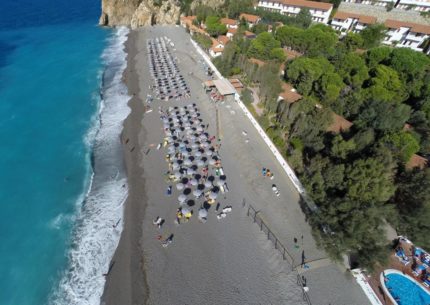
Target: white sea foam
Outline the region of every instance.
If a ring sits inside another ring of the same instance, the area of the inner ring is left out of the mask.
[[[51,297],[49,303],[53,305],[93,305],[100,304],[100,298],[103,292],[105,281],[103,274],[108,271],[110,261],[118,244],[122,228],[123,205],[128,193],[125,174],[121,168],[119,135],[122,129],[122,123],[130,111],[127,105],[129,98],[126,87],[122,82],[122,74],[126,66],[126,54],[124,50],[124,43],[127,38],[128,28],[118,28],[112,36],[102,58],[107,68],[105,72],[102,98],[98,113],[95,117],[93,126],[84,139],[85,143],[94,149],[95,174],[89,175],[87,183],[88,191],[79,202],[75,227],[73,231],[72,244],[68,254],[69,264]],[[52,221],[54,226],[61,225],[62,219],[61,215]]]

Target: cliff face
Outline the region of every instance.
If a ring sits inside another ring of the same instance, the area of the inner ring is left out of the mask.
[[[180,14],[180,7],[178,3],[173,0],[169,0],[163,1],[161,6],[154,5],[154,0],[149,0],[145,1],[142,1],[137,9],[132,16],[130,24],[132,28],[136,28],[140,26],[155,24],[175,24],[179,20]]]
[[[100,18],[99,24],[106,26],[114,26],[121,25],[130,26],[134,28],[141,26],[155,24],[174,24],[179,20],[180,14],[180,1],[176,0],[102,0],[102,14]],[[200,4],[207,5],[215,8],[221,6],[225,0],[194,0],[191,6],[193,9]]]
[[[194,0],[191,5],[191,9],[195,9],[197,6],[202,5],[209,6],[213,8],[217,8],[221,6],[225,3],[225,0]]]
[[[123,25],[129,26],[131,24],[131,20],[134,13],[139,6],[142,0],[102,0],[102,14],[99,21],[100,25],[108,26]]]

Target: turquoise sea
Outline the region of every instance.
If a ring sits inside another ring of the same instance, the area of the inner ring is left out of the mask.
[[[104,283],[103,273],[107,271],[110,259],[117,244],[121,230],[122,203],[127,192],[119,142],[122,121],[128,113],[126,89],[121,82],[121,74],[125,66],[124,44],[127,29],[108,30],[97,26],[101,6],[99,0],[36,0],[1,0],[0,5],[0,240],[0,305],[61,304],[98,304]],[[112,227],[119,220],[118,226]]]

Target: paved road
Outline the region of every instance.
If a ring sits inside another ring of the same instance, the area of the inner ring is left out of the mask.
[[[326,260],[326,254],[317,248],[309,226],[299,206],[299,195],[263,141],[235,102],[225,102],[219,106],[219,131],[221,138],[221,158],[228,180],[230,191],[220,203],[233,205],[233,213],[221,223],[211,213],[207,224],[200,224],[194,219],[189,223],[177,227],[172,223],[176,209],[175,198],[168,199],[161,196],[166,185],[162,178],[160,168],[167,169],[162,153],[153,150],[143,160],[145,171],[145,188],[150,190],[147,200],[148,204],[143,229],[143,243],[148,282],[150,290],[150,304],[303,304],[300,287],[296,286],[296,276],[272,245],[246,215],[246,208],[242,207],[242,200],[260,210],[262,216],[299,264],[303,250],[308,261],[324,259],[307,270],[301,270],[308,280],[313,305],[364,305],[369,303],[359,286],[337,266]],[[184,29],[176,27],[155,27],[140,30],[140,49],[145,52],[144,37],[167,36],[174,41],[180,68],[191,87],[192,99],[201,110],[204,121],[208,123],[210,134],[217,134],[217,117],[215,107],[204,93],[200,80],[206,79],[203,70],[203,60],[194,49]],[[147,132],[141,137],[145,146],[160,142],[162,137],[161,123],[155,110],[142,121]],[[161,248],[155,237],[157,233],[151,224],[152,218],[159,215],[167,219],[165,230],[175,234],[174,243],[166,249]],[[146,61],[139,60],[142,88],[148,88],[148,80],[146,76]],[[275,176],[274,181],[261,176],[262,167],[270,168]],[[154,109],[161,105],[186,104],[186,102],[155,102]],[[271,189],[271,183],[276,183],[281,193],[280,197],[275,196]],[[299,248],[294,247],[293,237],[299,239]],[[143,91],[139,94],[144,101],[147,92]],[[242,130],[247,131],[247,136],[243,135]]]

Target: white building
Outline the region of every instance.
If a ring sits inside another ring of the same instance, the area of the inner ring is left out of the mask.
[[[333,5],[329,3],[301,0],[259,0],[258,7],[271,11],[278,12],[282,14],[292,16],[296,15],[304,8],[308,9],[312,17],[313,21],[326,24],[328,23],[330,14],[333,8]]]
[[[430,11],[430,0],[344,0],[345,2],[358,3],[370,5],[382,6],[385,7],[391,3],[392,3],[393,7],[400,9],[410,9],[420,11]]]
[[[407,22],[398,21],[389,19],[387,19],[384,24],[388,29],[385,40],[384,39],[383,43],[389,45],[394,45],[397,47],[407,47],[417,51],[423,52],[426,46],[426,41],[430,36],[430,26]]]
[[[419,11],[427,12],[430,11],[430,0],[400,0],[396,7],[396,8],[405,9],[413,9]]]
[[[338,11],[333,17],[330,24],[332,27],[334,29],[341,32],[341,35],[345,35],[346,33],[351,31],[355,33],[359,33],[360,32],[369,25],[376,23],[377,19],[376,17],[362,15],[348,12]]]
[[[370,5],[382,6],[384,7],[391,3],[395,4],[398,0],[343,0],[346,2],[363,4]]]

